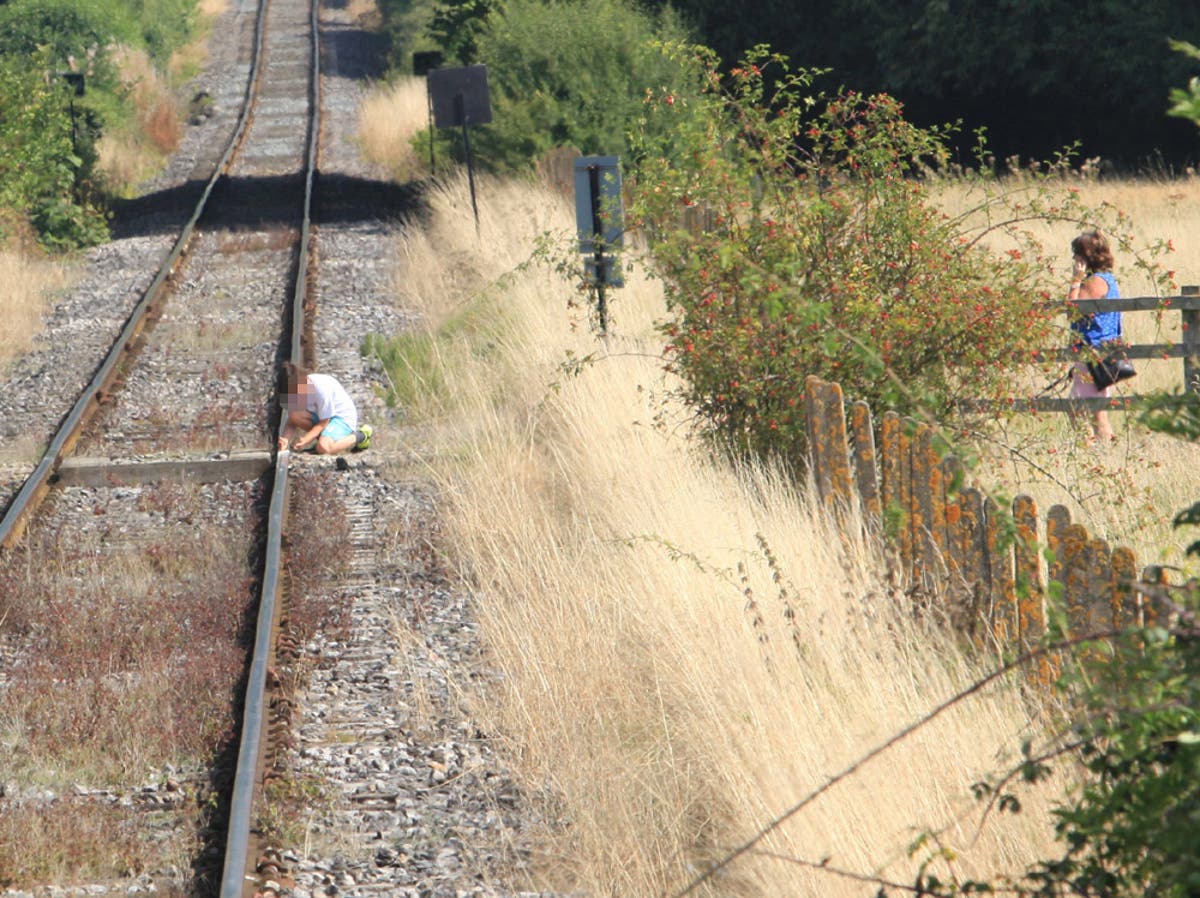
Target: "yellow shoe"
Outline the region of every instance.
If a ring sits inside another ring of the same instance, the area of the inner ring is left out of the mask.
[[[357,441],[353,447],[353,451],[361,451],[366,450],[370,446],[373,433],[373,428],[367,424],[362,424],[356,432]]]

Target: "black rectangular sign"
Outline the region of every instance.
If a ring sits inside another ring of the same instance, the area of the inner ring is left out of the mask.
[[[431,70],[426,77],[432,101],[435,125],[440,128],[486,124],[492,120],[487,81],[487,68],[484,64],[458,68],[443,68]]]

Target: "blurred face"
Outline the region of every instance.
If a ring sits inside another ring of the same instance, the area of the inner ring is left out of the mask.
[[[303,411],[305,407],[304,398],[313,390],[306,380],[297,384],[295,393],[287,393],[286,404],[289,409],[295,411]]]

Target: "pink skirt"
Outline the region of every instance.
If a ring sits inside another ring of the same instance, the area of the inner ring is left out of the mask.
[[[1070,393],[1071,398],[1098,398],[1111,396],[1112,385],[1102,390],[1096,388],[1086,362],[1077,361],[1074,366],[1072,387]]]

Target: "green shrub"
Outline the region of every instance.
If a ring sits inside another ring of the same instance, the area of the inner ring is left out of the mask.
[[[625,155],[630,149],[630,131],[642,125],[655,126],[657,122],[638,122],[647,92],[669,85],[681,93],[690,70],[654,49],[656,38],[682,36],[682,26],[669,14],[653,17],[620,0],[579,0],[550,4],[534,0],[509,0],[499,12],[491,14],[478,40],[478,62],[487,64],[493,123],[472,134],[472,146],[481,165],[509,171],[527,168],[552,147],[572,146],[587,154]]]
[[[735,452],[799,458],[804,446],[803,383],[808,374],[839,382],[850,397],[867,400],[873,409],[945,415],[961,400],[1005,397],[1035,360],[1032,349],[1066,342],[1053,333],[1048,275],[1062,248],[1049,255],[1020,225],[1030,219],[1066,219],[1121,229],[1114,213],[1083,208],[1075,194],[1034,178],[1025,186],[988,185],[986,176],[963,176],[979,190],[979,205],[970,221],[945,216],[931,199],[928,173],[947,164],[946,129],[920,129],[905,120],[900,103],[885,95],[869,96],[845,90],[826,96],[812,88],[817,72],[789,72],[785,60],[761,48],[723,77],[710,50],[676,45],[670,52],[699,66],[706,93],[693,99],[658,89],[644,107],[649,126],[632,152],[638,165],[627,226],[643,230],[651,246],[649,264],[664,284],[671,314],[664,324],[670,369],[682,376],[684,397],[711,432]],[[702,214],[706,227],[685,229],[682,216],[689,209]],[[1006,245],[1003,253],[986,249],[988,239]]]
[[[112,86],[115,75],[106,50],[120,32],[119,21],[108,4],[82,4],[76,0],[12,0],[0,7],[0,56],[29,60],[43,58],[54,70],[84,72],[95,86]]]
[[[14,210],[30,221],[48,246],[67,247],[96,243],[105,237],[106,227],[102,213],[77,178],[87,159],[94,160],[93,143],[81,110],[72,121],[68,85],[58,79],[47,79],[45,66],[36,66],[0,56],[0,208]]]
[[[105,125],[134,117],[128,89],[121,84],[109,51],[117,43],[148,50],[160,63],[187,38],[193,23],[195,0],[13,0],[0,6],[0,186],[0,205],[28,219],[48,246],[69,248],[105,240],[107,228],[94,178],[98,141]],[[84,95],[75,97],[63,76],[69,72],[83,77]]]
[[[427,30],[430,37],[443,51],[447,65],[469,65],[478,62],[478,40],[493,14],[498,14],[503,7],[499,0],[443,0],[434,6],[432,17]]]
[[[140,39],[139,44],[144,44],[152,59],[165,63],[172,51],[183,45],[189,38],[196,24],[196,5],[194,0],[124,0],[123,5],[128,7],[130,16],[139,25]]]
[[[1192,76],[1184,88],[1173,88],[1170,92],[1171,107],[1168,111],[1169,115],[1190,120],[1196,124],[1200,124],[1200,76]],[[1171,47],[1177,52],[1194,60],[1200,61],[1200,49],[1194,45],[1183,41],[1171,41]]]

